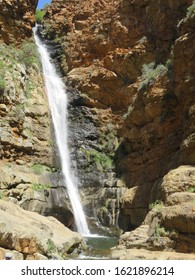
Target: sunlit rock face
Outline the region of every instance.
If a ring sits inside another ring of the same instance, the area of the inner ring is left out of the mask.
[[[72,153],[77,164],[81,185],[86,187],[82,192],[87,211],[91,208],[98,215],[99,219],[109,225],[111,213],[117,212],[120,222],[120,226],[125,230],[134,228],[142,223],[149,209],[149,204],[157,199],[163,199],[157,195],[160,180],[172,169],[182,165],[194,164],[194,88],[193,32],[194,20],[192,1],[185,0],[179,1],[106,1],[62,1],[54,0],[47,10],[44,22],[43,37],[52,40],[55,46],[54,57],[66,79],[68,86],[75,90],[70,90],[70,116],[72,132]],[[96,153],[105,154],[111,158],[113,168],[106,170]],[[115,202],[116,208],[114,212],[110,202],[119,178],[120,179],[119,190],[115,194],[120,193],[120,198]],[[86,198],[88,193],[93,196],[93,203]],[[95,206],[90,205],[100,205],[100,210]]]
[[[57,171],[59,166],[57,162],[50,114],[42,74],[40,62],[36,46],[33,40],[33,36],[32,28],[35,23],[35,9],[38,1],[0,1],[0,7],[1,11],[0,20],[1,24],[0,33],[1,46],[0,47],[0,168],[1,172],[0,181],[0,198],[9,200],[27,210],[33,211],[47,216],[51,215],[55,216],[65,224],[69,226],[74,223],[69,203],[66,194],[64,194],[64,186],[60,185]]]
[[[162,200],[166,208],[178,203],[181,210],[183,203],[190,201],[193,196],[186,194],[186,187],[183,195],[171,191],[171,198],[167,198],[171,187],[166,180],[174,175],[170,170],[178,170],[177,181],[178,190],[183,183],[182,170],[186,169],[185,176],[187,182],[191,182],[195,160],[194,149],[194,117],[195,113],[194,96],[194,45],[194,16],[192,0],[170,1],[156,0],[112,1],[65,1],[53,0],[46,12],[41,33],[44,38],[49,40],[53,59],[67,83],[69,100],[70,139],[69,144],[73,167],[77,167],[81,197],[88,218],[95,217],[103,226],[118,226],[125,230],[132,230],[143,222],[150,208],[149,204]],[[27,102],[26,108],[28,129],[24,132],[23,120],[14,108],[14,115],[10,116],[11,106],[15,107],[13,102],[5,98],[0,107],[0,114],[8,121],[3,123],[4,130],[3,147],[3,160],[14,164],[15,159],[20,167],[29,162],[29,167],[35,163],[50,167],[49,171],[56,171],[56,156],[50,146],[48,125],[48,112],[44,104],[44,95],[38,98],[38,85],[43,88],[40,76],[37,81],[35,77],[37,71],[32,69],[26,72],[25,68],[18,74],[22,82],[17,86],[16,101],[25,91],[27,79],[22,77],[30,74],[37,87],[31,94],[35,101]],[[13,30],[2,32],[9,26],[3,22],[1,34],[2,40],[8,44],[18,36],[18,42],[29,36],[34,22],[33,15],[20,24],[20,37],[18,26]],[[28,199],[37,197],[29,191],[20,199],[21,203],[25,202],[25,208],[36,209],[36,202],[27,203]],[[54,174],[47,174],[39,184],[46,185],[50,184]],[[25,141],[11,143],[13,137],[17,139],[23,131]],[[20,190],[14,191],[14,184],[9,193],[18,199]],[[9,91],[12,99],[14,91],[11,83]],[[47,206],[44,201],[42,211],[47,214]],[[69,212],[67,220],[71,224],[72,217]],[[22,144],[22,154],[18,149],[18,144]],[[54,195],[53,188],[48,195]],[[43,199],[43,189],[39,198]],[[3,7],[8,7],[8,0]],[[64,211],[70,207],[65,205]],[[13,68],[13,73],[19,71]],[[11,81],[11,74],[7,81]],[[1,91],[5,93],[2,85]],[[17,107],[19,114],[21,108]],[[9,21],[13,20],[11,15]]]
[[[0,247],[7,248],[5,249],[13,252],[13,259],[17,260],[26,259],[31,260],[52,258],[52,255],[56,255],[59,258],[67,257],[67,254],[82,246],[83,242],[83,238],[79,233],[73,232],[67,228],[53,217],[44,217],[36,213],[24,210],[12,203],[0,200],[1,225],[0,236],[1,234]],[[0,259],[3,259],[2,253],[6,251],[0,248]]]
[[[1,9],[0,18],[0,40],[6,43],[7,44],[11,43],[15,43],[17,44],[23,40],[28,37],[28,38],[32,36],[32,27],[34,26],[35,22],[35,11],[38,1],[39,0],[29,0],[25,1],[11,0],[2,0],[4,1],[0,1],[0,11]]]

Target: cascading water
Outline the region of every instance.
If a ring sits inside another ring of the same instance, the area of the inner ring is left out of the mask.
[[[46,47],[42,42],[37,34],[37,25],[34,29],[34,36],[37,47],[41,57],[43,72],[47,94],[52,117],[53,125],[54,125],[55,137],[61,163],[62,175],[64,185],[66,185],[71,203],[76,224],[78,232],[86,236],[90,234],[80,200],[78,192],[77,183],[71,171],[70,164],[70,159],[67,140],[68,136],[67,127],[67,99],[66,90],[64,84],[61,79],[57,74],[54,65],[50,61],[50,55]]]

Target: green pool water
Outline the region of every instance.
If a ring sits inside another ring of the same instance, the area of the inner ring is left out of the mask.
[[[118,239],[117,237],[103,236],[94,236],[96,235],[92,236],[85,237],[85,241],[87,246],[87,249],[79,255],[78,259],[110,259],[110,249],[115,246],[116,246]]]

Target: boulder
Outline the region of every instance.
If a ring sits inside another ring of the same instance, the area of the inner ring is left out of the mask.
[[[25,256],[35,256],[31,258],[37,258],[35,254],[39,254],[43,255],[47,257],[53,255],[51,254],[56,253],[64,257],[75,249],[80,247],[83,241],[82,237],[79,233],[73,232],[67,228],[62,225],[59,221],[52,217],[44,217],[36,213],[35,213],[21,209],[20,207],[10,202],[0,200],[0,213],[1,217],[0,226],[0,247],[6,248],[10,250],[14,250],[21,253]]]
[[[194,201],[190,202],[185,202],[181,204],[167,207],[161,207],[155,208],[147,214],[146,222],[150,225],[148,233],[149,237],[147,242],[150,249],[157,250],[159,249],[164,250],[170,250],[170,248],[176,251],[186,253],[190,253],[195,252],[195,206]]]
[[[136,227],[140,225],[144,219],[148,211],[149,195],[145,195],[149,193],[150,189],[148,185],[146,184],[141,186],[136,186],[132,188],[126,190],[121,196],[120,203],[121,201],[121,215],[120,226],[125,230],[129,230]]]
[[[161,181],[157,185],[154,185],[153,192],[153,201],[155,196],[157,200],[159,199],[166,203],[169,203],[172,194],[177,193],[181,193],[189,191],[193,189],[195,180],[195,167],[193,166],[188,165],[184,166],[184,165],[172,170],[165,175]]]

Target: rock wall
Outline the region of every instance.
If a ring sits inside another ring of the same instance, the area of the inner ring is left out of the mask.
[[[6,44],[13,43],[17,43],[17,44],[23,40],[28,37],[28,38],[32,36],[32,27],[34,26],[35,22],[35,11],[38,1],[39,0],[16,1],[18,0],[1,0],[0,3],[0,40],[6,43]]]
[[[81,184],[85,186],[84,197],[92,193],[96,193],[93,199],[102,211],[93,208],[99,218],[104,216],[103,222],[110,226],[106,219],[113,217],[111,208],[108,201],[113,199],[111,193],[115,193],[115,216],[120,222],[120,226],[125,230],[134,228],[141,224],[149,210],[148,205],[158,199],[163,199],[157,195],[160,181],[171,169],[176,168],[182,164],[189,165],[194,165],[194,95],[194,70],[193,49],[194,4],[189,0],[174,1],[129,1],[125,0],[117,1],[66,1],[53,0],[47,11],[44,21],[43,35],[57,44],[54,56],[61,70],[66,77],[69,87],[75,89],[70,92],[70,111],[74,113],[76,120],[70,115],[73,125],[74,143],[71,143],[76,156]],[[103,166],[102,162],[94,155],[98,153],[108,155],[112,161],[112,170],[98,170],[98,166]],[[119,199],[116,199],[116,193],[120,193]],[[79,129],[75,124],[79,122]]]
[[[32,28],[35,23],[35,9],[38,1],[0,1],[0,38],[1,42],[0,51],[0,168],[1,172],[0,177],[0,197],[1,201],[8,200],[27,210],[33,211],[46,216],[52,215],[65,224],[70,227],[74,225],[74,221],[69,202],[64,187],[59,182],[59,165],[57,159],[50,114],[47,102],[47,98],[44,86],[39,56],[33,38],[33,33]]]
[[[159,181],[168,171],[177,167],[183,164],[190,165],[194,165],[194,119],[194,113],[192,113],[194,105],[194,91],[193,87],[194,81],[194,65],[192,57],[194,52],[190,42],[194,40],[190,27],[195,18],[187,16],[178,23],[176,36],[176,40],[173,40],[169,58],[164,63],[168,69],[166,73],[147,86],[147,89],[142,88],[137,94],[133,107],[128,115],[120,134],[125,138],[119,149],[119,171],[124,177],[129,186],[137,185],[144,190],[144,196],[148,195],[145,206],[156,199],[151,191],[151,187],[153,192],[158,192]],[[134,195],[131,199],[135,202],[137,198]],[[184,67],[184,57],[186,62]],[[134,215],[133,211],[130,216]],[[132,208],[130,201],[130,208]]]
[[[166,231],[163,241],[164,249],[170,248],[184,252],[187,244],[194,248],[193,235],[193,196],[188,193],[193,190],[195,157],[194,150],[194,53],[194,38],[195,4],[190,0],[151,0],[122,0],[80,1],[54,0],[47,9],[41,34],[51,46],[53,58],[68,87],[70,130],[70,143],[73,166],[77,166],[81,196],[88,218],[92,229],[97,222],[108,227],[108,232],[113,228],[118,226],[124,230],[131,230],[139,226],[144,222],[150,226],[149,239],[150,243],[145,247],[159,248],[161,240],[156,243],[156,237],[159,227],[161,232]],[[0,79],[1,106],[0,113],[4,120],[1,124],[1,163],[4,174],[1,178],[1,196],[7,197],[23,207],[47,215],[55,208],[56,216],[69,226],[74,224],[69,205],[59,195],[52,205],[56,186],[61,196],[60,174],[56,172],[58,168],[55,151],[51,141],[48,109],[46,105],[41,74],[34,57],[29,63],[29,47],[21,43],[30,35],[34,20],[33,12],[36,6],[34,1],[26,16],[26,3],[17,3],[9,1],[0,4],[7,14],[1,14],[1,40],[7,44],[18,41],[21,47],[16,50],[9,48],[9,55],[2,55],[1,60],[2,69]],[[158,204],[163,205],[160,214],[154,211],[148,215],[149,209]],[[185,226],[182,222],[182,207],[188,224],[188,231],[184,232]],[[9,6],[14,3],[16,17],[11,16]],[[21,23],[18,24],[19,9],[24,12]],[[175,236],[181,241],[182,248],[179,248]],[[2,45],[3,54],[7,53],[6,45]],[[174,180],[177,176],[176,185],[167,183]],[[62,208],[65,214],[65,219],[60,214]],[[173,234],[172,224],[177,232]],[[192,233],[192,239],[187,237]]]

